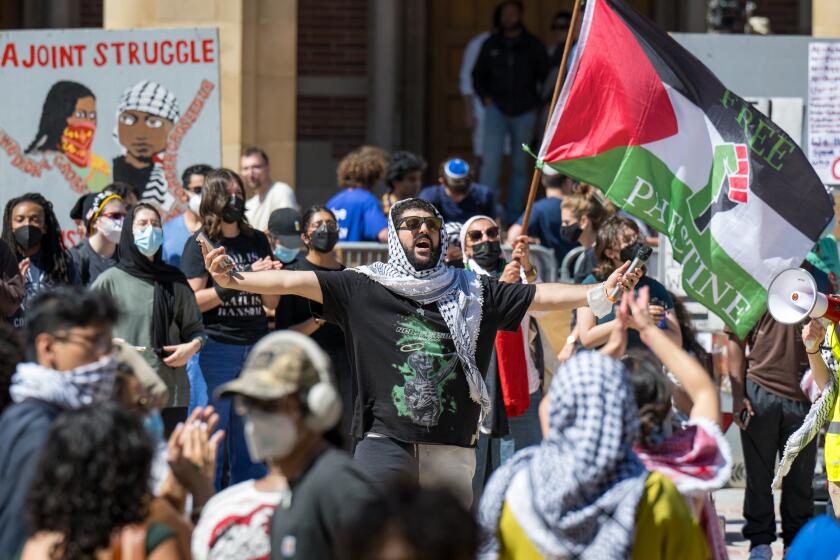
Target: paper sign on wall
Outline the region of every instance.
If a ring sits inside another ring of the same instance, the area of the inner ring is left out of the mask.
[[[810,43],[809,48],[809,60],[808,87],[809,91],[808,110],[809,144],[808,152],[811,163],[824,183],[829,184],[840,184],[840,43]]]

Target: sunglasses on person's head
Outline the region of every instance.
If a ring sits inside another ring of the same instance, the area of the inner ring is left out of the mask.
[[[490,240],[494,240],[499,238],[499,229],[496,225],[485,230],[472,230],[466,233],[468,239],[474,243],[480,241],[485,235]]]
[[[443,221],[440,218],[431,216],[427,217],[415,216],[411,216],[400,219],[397,225],[397,229],[415,231],[419,230],[424,223],[430,231],[440,231],[443,225]]]

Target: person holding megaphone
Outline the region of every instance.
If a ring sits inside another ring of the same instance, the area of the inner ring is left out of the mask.
[[[829,419],[825,438],[824,459],[829,492],[835,517],[840,517],[840,401],[837,397],[837,365],[840,360],[840,340],[836,332],[836,323],[831,323],[826,327],[823,319],[812,319],[803,330],[803,340],[814,380],[821,392],[826,393],[814,404],[820,410],[830,411],[830,416],[818,415]],[[832,379],[834,380],[828,391],[824,391]],[[830,368],[823,356],[827,353]]]

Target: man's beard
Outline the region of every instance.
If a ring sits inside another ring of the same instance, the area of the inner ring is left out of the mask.
[[[403,250],[407,260],[416,271],[420,271],[434,268],[439,262],[442,250],[441,244],[434,248],[431,254],[431,258],[425,263],[418,263],[414,250],[414,244],[415,246],[417,241],[416,239],[411,247],[405,247],[403,244]],[[431,244],[431,239],[428,240]]]

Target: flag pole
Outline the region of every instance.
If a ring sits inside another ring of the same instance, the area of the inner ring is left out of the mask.
[[[565,77],[568,60],[578,22],[582,0],[574,0],[574,5],[568,33],[565,42],[563,54],[554,89],[547,120],[544,135],[548,133],[552,117],[562,86]],[[542,173],[540,167],[535,167],[531,181],[529,193],[523,218],[522,229],[523,235],[527,235],[527,232],[533,204]]]

